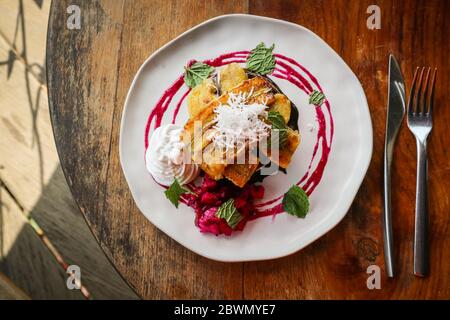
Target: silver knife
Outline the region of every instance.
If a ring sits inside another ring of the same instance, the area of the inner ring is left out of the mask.
[[[388,277],[394,277],[393,244],[392,222],[391,211],[391,167],[393,155],[393,150],[397,135],[405,114],[405,87],[401,71],[397,62],[394,56],[391,53],[389,57],[388,94],[385,144],[384,155],[384,184],[383,193],[384,203],[383,226],[385,264],[386,270]]]

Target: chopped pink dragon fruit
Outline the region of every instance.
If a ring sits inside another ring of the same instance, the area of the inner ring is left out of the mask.
[[[198,226],[201,232],[206,233],[211,233],[217,236],[220,234],[231,235],[233,230],[230,228],[225,220],[217,217],[216,213],[218,209],[217,207],[212,207],[204,212],[200,218],[198,222]]]
[[[196,195],[185,195],[186,203],[194,209],[196,213],[195,225],[204,233],[211,233],[217,235],[224,234],[230,236],[234,230],[242,231],[250,217],[254,214],[255,210],[253,203],[253,199],[261,199],[264,195],[264,186],[247,185],[242,189],[226,181],[217,181],[205,175],[202,184],[195,189]],[[215,215],[221,204],[225,202],[230,198],[234,198],[234,205],[242,216],[242,220],[238,224],[233,230],[227,223],[225,219],[219,218]]]

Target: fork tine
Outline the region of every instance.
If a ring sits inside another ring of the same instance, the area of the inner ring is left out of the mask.
[[[437,68],[435,68],[433,74],[431,82],[431,90],[429,104],[429,108],[428,110],[427,115],[432,115],[432,113],[434,102],[434,101],[435,83],[437,71]]]
[[[413,113],[415,114],[419,114],[420,112],[420,105],[422,93],[422,89],[424,69],[426,68],[422,67],[421,66],[420,74],[418,80],[418,86],[416,98],[414,102],[414,109]]]
[[[414,112],[414,96],[416,85],[417,78],[418,74],[419,67],[417,67],[414,73],[414,75],[412,85],[410,91],[408,105],[408,114],[412,115]]]
[[[420,97],[419,95],[419,107],[418,113],[421,114],[425,115],[428,111],[428,105],[427,107],[428,101],[428,97],[429,83],[429,79],[431,68],[428,67],[426,72],[426,76],[424,81],[425,87],[423,93],[424,94]]]

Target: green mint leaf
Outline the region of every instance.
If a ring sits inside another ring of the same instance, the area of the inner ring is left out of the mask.
[[[309,103],[314,105],[319,106],[322,104],[325,99],[325,95],[322,92],[315,90],[310,94],[309,101]]]
[[[273,54],[274,44],[269,48],[266,48],[264,43],[262,41],[257,47],[252,50],[247,58],[247,69],[252,72],[258,74],[265,75],[271,73],[275,68],[276,63],[275,58]]]
[[[296,216],[300,218],[304,218],[309,210],[309,200],[307,195],[304,190],[297,186],[298,185],[293,185],[284,195],[282,202],[283,208],[286,212],[292,215]]]
[[[167,198],[174,204],[176,208],[178,208],[179,202],[179,200],[182,194],[188,193],[192,193],[193,192],[186,188],[181,185],[180,184],[176,178],[175,177],[174,181],[168,189],[164,192]]]
[[[286,125],[283,116],[277,111],[269,111],[268,114],[268,119],[271,123],[274,128],[279,129],[286,129]]]
[[[282,115],[279,112],[275,111],[269,111],[268,115],[268,119],[269,121],[272,125],[273,132],[275,136],[278,135],[279,141],[279,145],[280,147],[284,146],[287,141],[287,126]]]
[[[200,84],[203,80],[208,78],[211,73],[214,69],[213,67],[207,64],[200,62],[196,62],[189,67],[190,68],[185,67],[185,71],[184,80],[186,84],[187,85],[192,88]]]
[[[226,220],[227,223],[233,230],[237,225],[243,218],[239,211],[235,208],[234,203],[234,199],[229,199],[221,205],[216,213],[217,218],[222,218]]]

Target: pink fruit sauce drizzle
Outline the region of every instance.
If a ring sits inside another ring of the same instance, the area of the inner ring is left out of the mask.
[[[325,109],[320,106],[315,106],[316,116],[318,126],[316,142],[313,150],[313,154],[306,172],[298,182],[308,195],[311,195],[314,190],[320,182],[327,163],[332,143],[334,132],[334,125],[329,100],[324,100]],[[304,92],[309,95],[314,89],[313,84],[318,90],[323,92],[321,87],[317,80],[308,70],[293,59],[279,54],[275,54],[276,60],[276,67],[271,76],[277,78],[288,81]],[[185,83],[182,74],[162,95],[151,112],[147,121],[144,140],[145,144],[145,151],[148,147],[148,139],[150,128],[154,121],[154,129],[158,128],[161,124],[162,119],[174,97]],[[276,198],[256,205],[257,211],[255,215],[250,218],[250,220],[266,216],[274,215],[284,212],[281,201],[282,196]],[[235,62],[244,64],[250,51],[239,51],[220,55],[218,58],[202,61],[214,67],[218,67]],[[177,117],[182,104],[190,91],[189,88],[181,97],[175,107],[171,123],[175,123]],[[324,111],[328,114],[330,125],[330,136],[328,140],[327,136],[327,128]],[[314,160],[318,154],[319,146],[321,150],[320,158],[315,169],[311,172]],[[306,78],[293,67],[299,68],[306,76]],[[188,67],[195,62],[195,59],[188,62]],[[194,184],[189,184],[190,189],[195,188]],[[261,209],[274,204],[274,206],[266,209]]]

